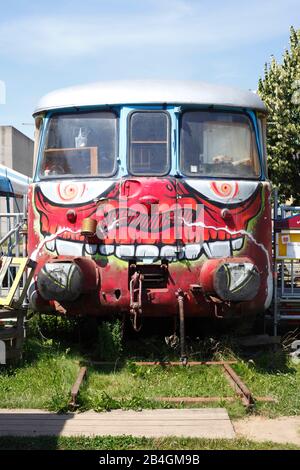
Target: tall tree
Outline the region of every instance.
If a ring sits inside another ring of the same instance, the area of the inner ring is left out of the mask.
[[[259,79],[258,93],[264,101],[269,111],[268,120],[267,143],[269,172],[270,178],[278,189],[281,200],[286,200],[292,197],[295,204],[300,204],[300,32],[291,27],[290,32],[290,43],[289,48],[285,50],[282,63],[278,63],[273,56],[270,64],[265,64],[264,78]]]

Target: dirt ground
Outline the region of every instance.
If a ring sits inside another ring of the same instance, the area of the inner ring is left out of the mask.
[[[300,446],[300,416],[280,417],[281,418],[271,419],[265,418],[261,416],[251,417],[244,419],[232,421],[237,437],[244,437],[251,440],[260,442],[263,441],[271,441],[281,443],[288,443],[298,445]]]

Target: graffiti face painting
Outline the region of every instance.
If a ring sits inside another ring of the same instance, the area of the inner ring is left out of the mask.
[[[132,88],[127,82],[124,93],[130,89],[125,105],[114,100],[124,92],[115,85],[104,85],[105,98],[101,87],[83,88],[81,96],[89,99],[89,107],[68,108],[67,103],[77,101],[79,95],[71,89],[66,94],[58,93],[59,106],[53,102],[55,95],[51,95],[42,102],[36,114],[41,131],[36,177],[29,194],[29,229],[28,246],[30,257],[38,263],[31,291],[32,308],[59,312],[68,315],[88,315],[105,316],[117,313],[139,316],[178,316],[178,296],[184,298],[185,316],[228,318],[252,317],[268,308],[272,295],[270,185],[265,174],[265,156],[262,144],[265,131],[263,125],[264,105],[251,93],[197,85],[190,88],[183,85],[178,99],[178,84],[165,88],[152,83],[153,100],[136,105],[136,92],[145,93],[138,83]],[[154,99],[155,93],[166,96],[166,102]],[[109,96],[113,103],[108,108]]]
[[[151,211],[140,202],[143,197],[143,189],[141,181],[139,193],[133,198],[121,197],[119,183],[111,185],[107,190],[91,199],[91,182],[89,195],[85,183],[62,183],[52,184],[50,188],[48,184],[40,184],[36,189],[36,208],[39,215],[39,232],[42,237],[56,236],[44,245],[48,251],[57,255],[75,254],[78,256],[102,254],[121,258],[134,258],[139,247],[138,240],[142,240],[144,245],[151,243],[155,248],[151,250],[152,256],[155,250],[156,257],[170,257],[173,248],[175,259],[177,242],[185,246],[194,238],[198,238],[198,243],[181,254],[188,259],[198,259],[202,253],[209,257],[228,257],[241,248],[244,242],[246,229],[249,221],[257,215],[261,208],[261,186],[256,184],[240,189],[238,184],[211,182],[202,195],[194,182],[176,184],[171,178],[152,182],[151,193],[160,204],[151,203]],[[88,243],[80,232],[83,219],[94,216],[98,223],[98,235],[89,238]],[[117,249],[120,244],[127,245],[127,256]],[[99,207],[94,198],[105,198],[105,203]],[[189,227],[199,227],[198,234],[188,232]],[[132,182],[128,179],[123,185]],[[94,190],[99,190],[99,183]],[[107,227],[113,228],[107,232]],[[64,227],[70,231],[63,231]],[[158,247],[162,242],[166,244]],[[175,196],[178,192],[179,199]],[[52,197],[49,188],[53,193]]]
[[[43,264],[50,257],[88,257],[95,261],[101,271],[107,272],[107,265],[102,267],[104,258],[108,264],[110,273],[116,271],[114,276],[118,277],[121,269],[127,278],[128,263],[139,261],[147,264],[165,260],[169,263],[169,269],[182,279],[186,270],[186,262],[190,263],[194,270],[189,269],[186,277],[187,283],[198,284],[201,268],[206,260],[232,258],[237,256],[258,259],[269,269],[269,253],[259,245],[265,246],[265,234],[261,219],[265,219],[263,202],[268,200],[268,187],[258,183],[232,183],[215,181],[202,184],[192,181],[178,183],[171,178],[154,179],[151,188],[151,211],[147,205],[141,210],[141,200],[150,191],[138,180],[129,178],[105,186],[99,194],[99,183],[41,183],[35,186],[33,194],[35,211],[35,241],[32,251],[40,246],[40,250],[37,254],[37,260],[41,259]],[[82,223],[85,218],[94,218],[98,224],[95,234],[87,238],[80,231]],[[134,186],[134,196],[128,198],[122,195],[124,185]],[[261,233],[254,228],[262,227]],[[113,226],[115,230],[106,230]]]

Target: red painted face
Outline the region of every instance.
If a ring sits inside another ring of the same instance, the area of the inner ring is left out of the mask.
[[[231,251],[238,249],[249,221],[259,213],[261,206],[261,190],[259,183],[244,201],[239,195],[239,182],[207,182],[203,192],[200,183],[196,190],[180,179],[170,178],[145,178],[127,179],[111,185],[101,192],[101,185],[99,184],[98,193],[91,199],[91,190],[85,186],[90,183],[57,183],[55,197],[46,196],[42,188],[37,187],[35,193],[35,204],[40,217],[40,231],[43,237],[61,232],[63,228],[72,230],[58,235],[57,239],[84,244],[88,241],[80,232],[83,220],[90,217],[98,221],[98,235],[89,239],[88,243],[94,245],[130,245],[134,244],[157,245],[176,245],[181,234],[180,244],[198,243],[205,244],[207,256],[214,257],[213,250],[221,245],[214,242],[228,241],[232,244]],[[195,227],[201,228],[201,240],[198,232],[195,239]],[[107,234],[105,240],[100,238]],[[69,216],[72,208],[72,217]]]
[[[177,187],[178,194],[182,195],[180,201],[194,200],[197,204],[203,205],[204,209],[203,215],[204,229],[203,239],[206,242],[217,240],[227,240],[239,238],[247,228],[248,222],[256,216],[260,210],[261,206],[261,188],[258,186],[254,192],[246,200],[239,202],[235,199],[239,189],[239,183],[236,182],[232,183],[227,182],[220,184],[211,181],[209,195],[205,195],[197,192],[184,183],[179,183]],[[215,195],[218,199],[214,200]]]

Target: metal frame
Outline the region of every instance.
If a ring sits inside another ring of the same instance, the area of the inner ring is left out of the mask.
[[[0,272],[0,280],[4,280],[3,279],[5,275],[11,267],[18,267],[18,270],[16,274],[13,282],[6,297],[0,297],[0,306],[11,307],[19,308],[22,304],[31,281],[34,273],[34,266],[28,263],[28,258],[26,257],[21,258],[3,257],[2,260],[3,263]],[[22,288],[22,292],[19,291],[20,283],[27,268],[31,269],[30,271]],[[18,298],[19,299],[15,300],[15,296],[16,292],[18,294]]]
[[[25,186],[21,192],[17,186],[16,194],[13,189],[5,194],[1,194],[6,200],[6,212],[0,212],[0,249],[1,253],[0,282],[0,323],[4,328],[0,328],[0,340],[2,351],[0,362],[5,364],[7,361],[18,360],[22,357],[22,352],[25,335],[25,320],[27,312],[25,298],[28,289],[34,273],[35,263],[28,261],[27,254],[27,192]],[[7,169],[7,178],[10,171],[14,177],[14,171]],[[20,204],[15,203],[20,200]]]
[[[280,231],[276,231],[276,222],[291,216],[286,213],[295,214],[293,215],[300,214],[300,206],[278,205],[278,194],[276,189],[274,192],[274,223],[273,256],[274,281],[273,300],[273,328],[274,336],[277,336],[278,324],[282,321],[295,321],[300,322],[300,283],[298,288],[296,282],[296,273],[295,266],[299,264],[299,275],[300,273],[300,259],[283,258],[278,252],[278,241]],[[282,230],[282,233],[300,233],[300,226],[298,230]],[[286,279],[285,271],[289,272],[288,279]],[[279,278],[279,273],[281,277],[280,287],[278,282]]]
[[[7,309],[0,309],[0,323],[3,323],[7,326],[3,329],[0,329],[0,364],[6,364],[8,361],[20,359],[22,356],[22,350],[25,337],[25,325],[26,309],[11,310]]]
[[[0,297],[0,306],[6,306],[11,307],[14,299],[14,297],[18,288],[27,264],[28,258],[21,258],[3,257],[2,260],[3,264],[0,273],[2,280],[7,272],[8,273],[9,268],[14,267],[18,267],[17,273],[11,286],[6,297]]]
[[[241,378],[233,369],[231,365],[239,363],[235,360],[213,361],[190,361],[186,360],[186,362],[172,361],[168,362],[160,361],[134,361],[133,364],[139,366],[159,366],[163,367],[178,366],[184,367],[186,368],[192,366],[221,366],[225,376],[229,384],[234,391],[238,398],[240,398],[243,405],[248,409],[254,407],[256,402],[277,402],[274,398],[269,396],[261,397],[255,397],[244,383]],[[180,403],[182,404],[219,402],[226,401],[231,402],[236,400],[236,397],[165,397],[158,396],[153,398],[153,401],[171,403]],[[88,361],[87,364],[102,366],[116,366],[117,363],[101,361]],[[86,372],[82,370],[82,368],[78,378],[76,384],[83,380]],[[79,387],[75,390],[78,394]],[[75,402],[73,399],[72,406]]]
[[[70,407],[75,408],[77,405],[76,401],[78,396],[80,387],[83,381],[86,377],[87,373],[87,367],[81,367],[76,380],[71,389],[71,400],[69,404]]]

